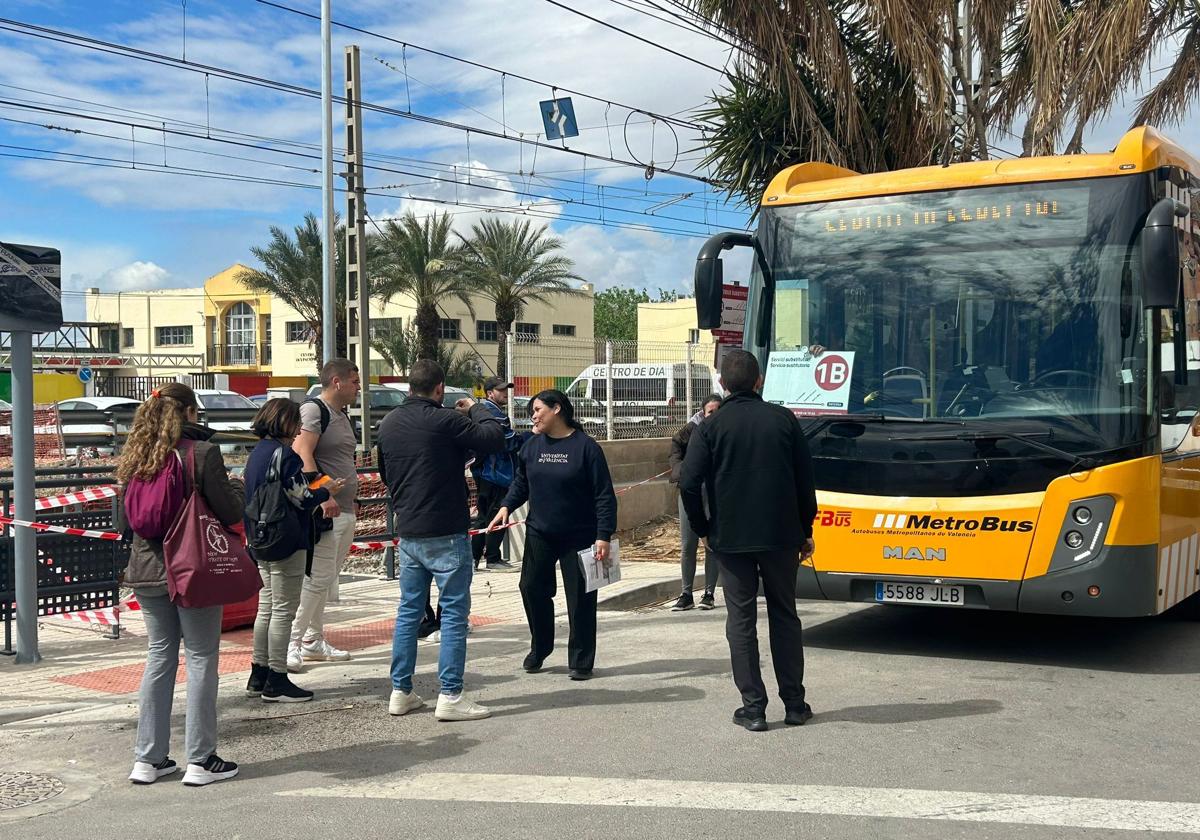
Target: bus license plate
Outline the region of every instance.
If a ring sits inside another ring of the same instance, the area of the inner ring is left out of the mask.
[[[964,606],[964,586],[901,583],[877,581],[876,585],[875,600],[880,603],[912,603],[949,606]]]

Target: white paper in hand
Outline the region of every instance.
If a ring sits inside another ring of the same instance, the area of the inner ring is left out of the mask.
[[[591,592],[621,579],[621,573],[619,559],[619,540],[613,540],[610,544],[609,560],[602,562],[596,560],[593,546],[579,552],[579,556],[586,583],[584,592]]]

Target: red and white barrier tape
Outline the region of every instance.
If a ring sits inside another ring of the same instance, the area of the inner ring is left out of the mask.
[[[381,550],[399,545],[400,537],[381,541],[356,541],[351,544],[351,552],[359,552]],[[511,521],[506,525],[490,529],[490,532],[499,532],[523,524],[525,520]],[[489,529],[471,529],[467,533],[468,537],[489,532]]]
[[[54,496],[35,498],[35,510],[42,511],[92,501],[98,501],[118,496],[118,489],[116,485],[107,485],[93,488],[87,488],[77,492]],[[15,511],[15,504],[8,509],[10,514]]]
[[[55,614],[46,618],[58,618],[88,624],[98,624],[102,626],[110,626],[119,625],[122,611],[135,612],[141,610],[140,605],[134,598],[109,608],[75,611]]]
[[[617,490],[615,494],[619,496],[635,488],[649,483],[670,474],[671,470],[668,469],[647,479]]]
[[[25,527],[45,532],[108,540],[121,540],[121,533],[75,528],[14,519],[9,517],[0,516],[0,525],[7,525]]]

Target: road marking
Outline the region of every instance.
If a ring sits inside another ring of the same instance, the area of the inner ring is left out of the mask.
[[[1200,803],[1174,802],[911,789],[661,780],[462,773],[429,773],[415,777],[278,792],[279,796],[357,798],[451,802],[481,802],[555,805],[730,810],[1029,825],[1117,830],[1200,833]]]

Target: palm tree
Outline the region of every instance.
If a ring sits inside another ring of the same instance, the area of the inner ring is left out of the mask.
[[[548,234],[546,225],[532,231],[529,219],[508,221],[492,217],[487,217],[473,225],[470,237],[459,237],[463,246],[459,261],[461,274],[480,295],[494,303],[499,346],[497,372],[500,377],[506,376],[507,366],[506,339],[527,305],[536,302],[545,302],[555,295],[577,295],[582,293],[569,282],[583,279],[573,272],[574,264],[570,258],[557,253],[562,247],[562,240]]]
[[[303,223],[294,228],[294,237],[285,230],[274,225],[270,229],[271,240],[265,247],[251,246],[251,252],[264,266],[262,270],[246,269],[237,274],[236,280],[252,291],[271,294],[295,309],[308,324],[317,346],[322,344],[323,304],[322,286],[323,264],[323,244],[320,226],[315,214],[305,214]],[[345,287],[345,226],[337,222],[334,233],[335,253],[335,316],[337,320],[336,354],[345,357],[347,350],[345,319],[346,292]],[[373,239],[368,238],[368,266],[374,268],[377,257]],[[368,274],[373,290],[377,288],[378,281],[369,269]],[[317,368],[324,361],[317,352]]]
[[[447,214],[432,214],[421,221],[411,210],[399,220],[387,220],[379,240],[384,262],[381,293],[386,301],[399,293],[411,297],[416,307],[415,323],[418,336],[418,358],[435,358],[438,344],[439,302],[449,298],[458,298],[474,316],[469,283],[456,268],[460,248],[451,241],[451,217]]]

